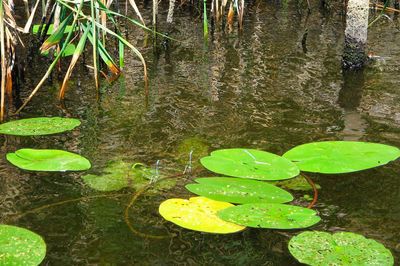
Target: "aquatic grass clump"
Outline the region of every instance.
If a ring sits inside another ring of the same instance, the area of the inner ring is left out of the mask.
[[[43,42],[40,48],[41,54],[47,54],[51,49],[55,49],[54,59],[39,82],[15,113],[20,113],[41,87],[57,65],[62,57],[73,55],[60,89],[59,100],[63,100],[68,82],[75,65],[85,49],[89,39],[93,49],[93,67],[95,88],[98,88],[98,73],[102,72],[110,83],[115,80],[121,75],[124,62],[124,47],[131,49],[139,58],[143,65],[144,73],[144,84],[146,96],[148,92],[147,77],[147,68],[145,60],[139,50],[122,37],[119,26],[114,17],[122,17],[148,30],[134,1],[130,1],[131,5],[143,23],[138,22],[119,13],[110,10],[111,0],[104,4],[101,0],[81,1],[58,0],[54,2],[49,1],[43,6],[41,23],[33,28],[33,32],[43,39],[49,35]],[[35,5],[24,28],[18,27],[13,18],[13,6],[8,6],[5,1],[0,1],[0,31],[2,62],[2,73],[0,123],[4,120],[5,97],[6,85],[10,104],[12,100],[12,87],[11,72],[15,58],[14,47],[18,38],[17,32],[28,33],[38,9],[38,0]],[[111,36],[118,39],[119,45],[119,66],[114,62],[105,41]],[[110,77],[101,71],[99,59],[103,61],[111,73]],[[111,30],[107,22],[117,30]]]

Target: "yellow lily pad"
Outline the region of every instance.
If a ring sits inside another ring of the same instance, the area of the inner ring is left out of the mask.
[[[212,200],[205,197],[193,197],[188,200],[176,198],[166,200],[160,204],[159,209],[160,214],[167,220],[172,222],[182,227],[193,230],[212,233],[224,234],[237,232],[242,230],[246,227],[225,221],[216,216],[216,212],[223,209],[234,206],[230,203]]]

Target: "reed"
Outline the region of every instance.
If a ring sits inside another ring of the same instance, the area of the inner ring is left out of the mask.
[[[153,45],[157,46],[157,35],[171,40],[175,39],[158,32],[158,17],[159,1],[153,0],[153,9],[152,28],[147,27],[139,9],[134,0],[127,0],[126,7],[130,6],[138,18],[138,21],[120,13],[118,1],[116,12],[111,9],[114,0],[60,0],[36,1],[30,10],[28,0],[24,0],[25,12],[27,17],[26,24],[22,27],[17,26],[11,14],[13,7],[8,7],[6,3],[12,3],[12,0],[1,0],[0,12],[1,66],[2,70],[1,83],[0,122],[4,121],[5,99],[5,94],[9,95],[9,101],[12,102],[12,83],[13,53],[17,37],[16,31],[27,34],[32,26],[32,22],[40,9],[42,9],[39,30],[39,38],[43,40],[40,51],[46,53],[55,49],[54,58],[41,79],[22,104],[14,114],[20,113],[30,101],[41,87],[57,65],[61,71],[61,60],[66,49],[70,49],[72,43],[76,44],[58,96],[59,101],[65,98],[68,81],[80,57],[85,51],[88,44],[92,46],[93,66],[88,67],[93,70],[95,88],[98,90],[99,84],[98,72],[104,73],[108,82],[116,80],[123,72],[126,46],[142,61],[145,96],[149,93],[146,61],[140,51],[123,37],[115,18],[122,18],[148,31],[153,33]],[[221,22],[220,18],[226,15],[228,24],[232,25],[236,11],[239,28],[243,29],[244,0],[212,0],[210,13],[216,18],[217,23]],[[117,65],[108,51],[106,38],[117,38],[118,44],[118,58],[119,64]],[[209,28],[207,12],[207,0],[198,0],[198,4],[203,6],[203,27],[204,41],[208,40]],[[169,4],[167,21],[168,34],[173,26],[173,18],[176,0],[168,0]],[[104,62],[111,73],[111,78],[100,70],[100,61]],[[5,17],[15,24],[5,24]],[[224,15],[225,8],[229,3],[229,11]],[[178,8],[188,2],[183,1]],[[110,30],[111,25],[115,30]]]

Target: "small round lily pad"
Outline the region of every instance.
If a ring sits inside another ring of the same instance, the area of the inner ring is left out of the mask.
[[[246,226],[258,228],[283,229],[296,229],[309,227],[320,221],[320,218],[314,210],[309,209],[297,206],[273,203],[249,203],[224,209],[217,212],[217,216],[226,221]]]
[[[262,180],[282,180],[292,178],[299,174],[299,169],[294,163],[287,159],[277,155],[263,151],[251,149],[223,149],[212,152],[210,156],[205,157],[201,159],[201,162],[204,167],[213,172],[230,176]]]
[[[376,143],[349,141],[325,141],[323,142],[319,142],[309,143],[297,146],[285,153],[283,156],[284,157],[296,163],[300,170],[304,171],[330,174],[341,173],[348,173],[367,169],[383,165],[395,160],[400,157],[400,149],[392,146]]]
[[[372,239],[368,239],[361,235],[348,232],[343,232],[332,234],[326,232],[314,231],[306,231],[292,238],[289,243],[289,251],[299,262],[311,265],[382,265],[382,266],[394,264],[394,260],[390,251],[381,244]]]
[[[70,118],[52,117],[36,117],[38,118],[33,118],[17,120],[5,123],[0,125],[0,133],[4,134],[13,135],[27,136],[40,135],[45,135],[58,133],[73,129],[81,124],[80,120]]]
[[[262,181],[239,178],[227,177],[211,177],[207,178],[198,178],[194,180],[200,184],[192,184],[186,185],[186,188],[193,193],[216,200],[234,203],[258,203],[262,202],[277,203],[283,203],[293,201],[293,196],[288,192],[275,186]]]
[[[21,149],[13,153],[8,153],[6,157],[9,162],[22,169],[34,171],[77,171],[86,170],[90,168],[91,166],[90,162],[85,158],[77,154],[61,150],[41,149]]]
[[[167,220],[172,222],[182,227],[193,230],[212,233],[224,234],[237,232],[242,230],[246,227],[228,222],[222,220],[216,216],[216,211],[233,206],[231,203],[217,201],[203,197],[193,197],[188,200],[176,198],[166,200],[160,204],[159,209],[160,214]]]
[[[44,258],[46,253],[46,245],[42,237],[35,233],[29,230],[20,227],[2,224],[0,227],[0,265],[39,265]]]

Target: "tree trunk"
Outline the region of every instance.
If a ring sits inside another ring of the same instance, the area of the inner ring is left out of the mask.
[[[342,64],[344,69],[351,68],[359,68],[363,67],[366,61],[366,55],[365,53],[367,37],[368,20],[369,6],[369,0],[349,0],[347,8],[346,24],[345,35],[345,48],[344,48]]]

